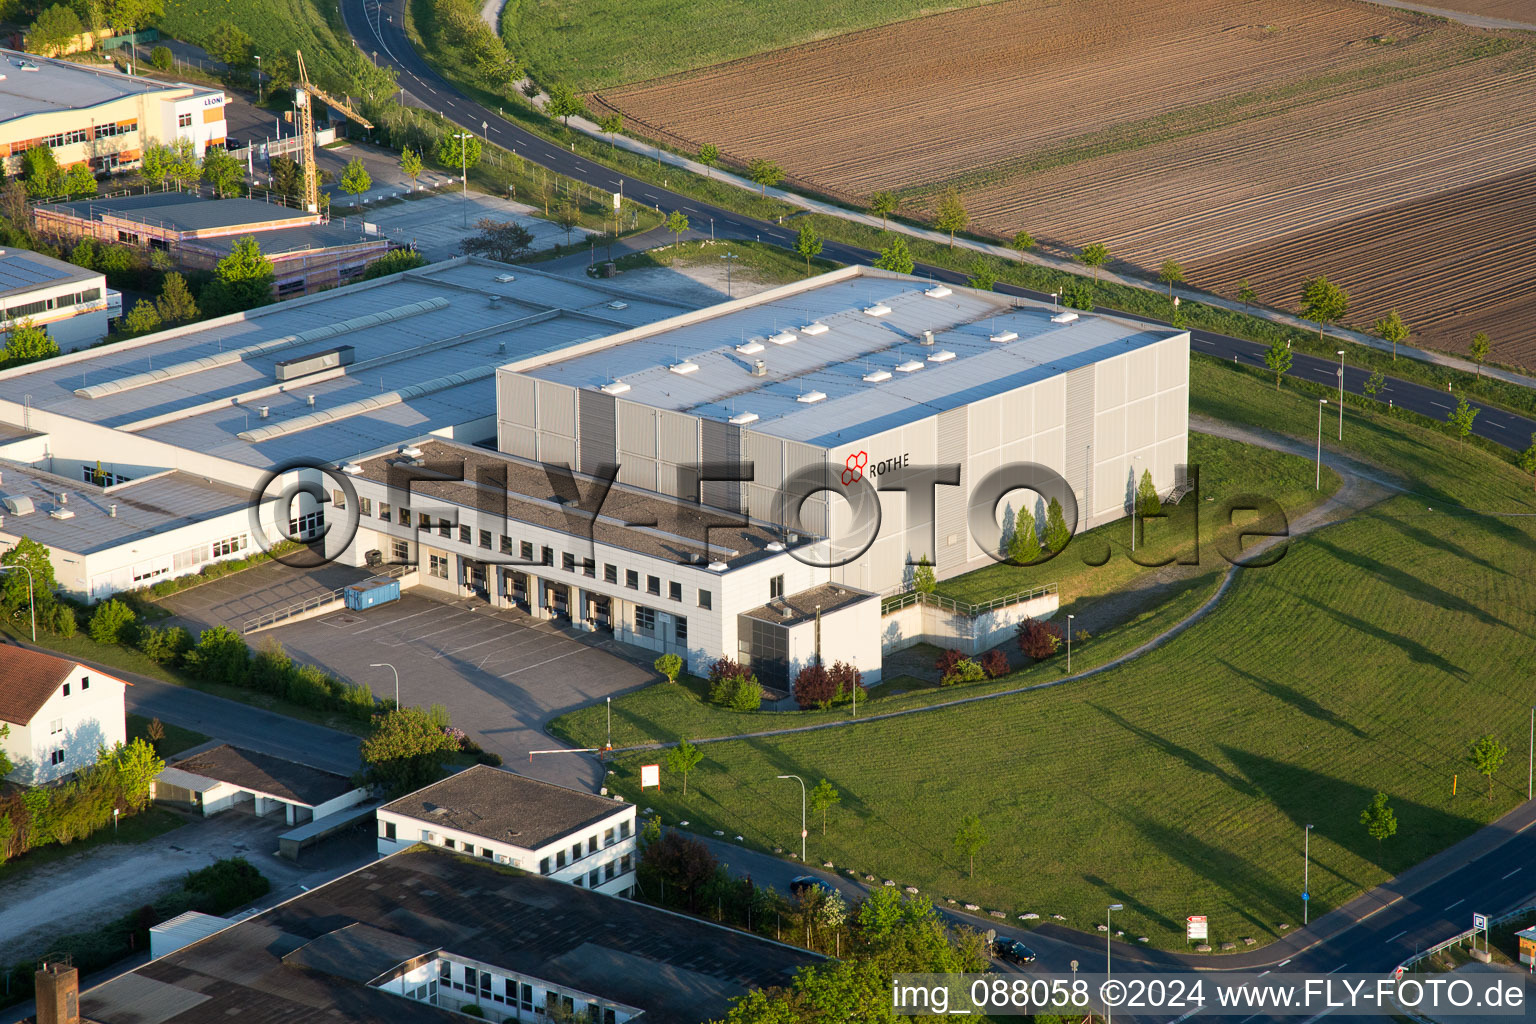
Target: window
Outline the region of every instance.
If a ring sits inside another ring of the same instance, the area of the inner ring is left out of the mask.
[[[784,576],[781,574],[770,578],[770,600],[783,597],[784,593]]]
[[[540,875],[546,875],[550,874],[551,868],[550,858],[546,857],[541,859],[539,869]]]
[[[604,881],[610,881],[617,875],[617,861],[609,860],[604,867]]]
[[[524,1010],[533,1010],[533,988],[531,984],[525,983],[521,983],[520,988],[520,1001],[521,1005]]]
[[[704,610],[712,610],[712,592],[701,589],[698,592],[698,607]]]
[[[388,522],[391,520],[391,506],[387,503],[380,502],[378,511],[379,519]]]
[[[617,1024],[616,1015],[616,1011],[610,1007],[606,1007],[602,1009],[603,1016],[603,1020],[602,1024]]]
[[[55,749],[50,756],[50,765],[59,765],[63,763],[63,749]]]
[[[423,513],[418,513],[417,522],[418,529],[430,532],[432,528],[432,521],[430,515]],[[409,525],[408,521],[401,525]]]
[[[62,691],[62,695],[66,697],[70,696],[71,690],[71,684],[67,682],[63,684]]]
[[[592,558],[583,559],[582,566],[583,576],[590,578],[595,578],[595,569],[596,563]]]
[[[654,635],[656,628],[655,610],[642,606],[635,606],[635,628],[637,632],[650,636]]]
[[[588,884],[592,887],[597,887],[601,882],[601,868],[593,868],[588,875]]]
[[[583,876],[579,875],[572,880],[572,884],[578,887],[583,887]]]
[[[481,847],[481,857],[487,859],[492,859],[494,855],[491,848]]]
[[[442,845],[447,849],[455,849],[455,842],[453,839],[445,837]]]
[[[311,539],[319,535],[324,524],[324,511],[317,511],[303,514],[289,521],[289,539]]]
[[[439,978],[441,982],[447,983],[451,983],[451,975],[452,967],[450,963],[446,961],[439,961]]]
[[[333,489],[333,506],[338,509],[346,509],[345,491],[338,489]]]
[[[680,601],[683,599],[683,588],[681,583],[674,581],[669,583],[669,596],[671,600]]]
[[[50,721],[50,735],[55,735],[63,731],[63,719],[61,718]]]
[[[628,838],[631,833],[631,822],[627,819],[620,822],[619,829],[620,838]]]
[[[597,852],[598,846],[598,838],[596,834],[594,834],[587,839],[587,851],[588,855]]]
[[[80,681],[82,691],[88,690],[90,684],[90,680],[88,676],[83,676]]]
[[[479,547],[488,550],[492,547],[492,536],[490,531],[481,529],[478,535]]]
[[[399,525],[407,527],[411,526],[411,513],[409,507],[399,507],[397,520]]]
[[[562,568],[568,572],[574,572],[576,563],[575,555],[571,553],[563,553],[562,558]]]
[[[242,535],[215,542],[211,545],[211,557],[216,558],[234,554],[246,548],[248,540],[246,535]]]
[[[492,979],[489,972],[479,971],[479,989],[483,995],[489,996],[491,991]]]
[[[653,595],[659,596],[661,592],[660,587],[660,581],[659,577],[650,574],[647,578],[647,593]]]
[[[438,535],[445,538],[452,538],[452,524],[445,518],[438,518],[437,530]]]
[[[632,867],[632,855],[627,853],[621,857],[620,866],[621,872],[626,873],[630,872]]]
[[[135,233],[129,232],[121,229],[117,231],[118,241],[125,244],[136,245],[139,240],[139,236]]]
[[[556,870],[564,868],[566,865],[566,853],[564,849],[557,851],[555,859],[555,866]]]
[[[541,564],[549,566],[554,566],[554,553],[553,549],[547,546],[542,546],[541,551]]]
[[[393,560],[398,563],[405,563],[409,561],[409,546],[406,541],[396,540],[392,544],[393,556]]]
[[[429,556],[429,574],[444,579],[448,579],[448,571],[449,559],[444,556],[433,554]]]
[[[604,582],[612,584],[616,584],[618,579],[617,567],[612,564],[605,563],[604,568]]]
[[[384,821],[383,826],[384,838],[393,841],[397,839],[397,827],[395,822],[389,821]]]
[[[626,570],[626,581],[625,586],[629,589],[638,590],[639,586],[639,576],[637,571],[633,570]]]
[[[193,119],[193,115],[189,112],[178,113],[177,124],[179,128],[186,128],[191,127]]]
[[[367,517],[372,515],[372,499],[365,497],[359,497],[359,510],[360,516]]]
[[[459,528],[459,541],[464,544],[468,545],[473,543],[473,531],[468,525],[461,525]]]
[[[679,645],[686,645],[688,641],[688,630],[686,617],[682,616],[674,616],[674,642]]]
[[[605,848],[614,844],[615,840],[615,829],[611,827],[605,830],[603,844]]]
[[[501,554],[511,555],[513,550],[512,541],[510,537],[506,535],[500,535],[500,541],[499,550]]]
[[[522,541],[519,547],[520,553],[520,557],[525,561],[531,562],[534,556],[534,548],[532,542]]]

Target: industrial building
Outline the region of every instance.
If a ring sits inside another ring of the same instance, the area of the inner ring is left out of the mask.
[[[0,153],[7,175],[19,172],[22,153],[37,145],[49,146],[61,168],[83,163],[100,175],[139,165],[145,147],[187,139],[200,158],[209,145],[222,145],[226,137],[225,94],[220,90],[180,83],[167,83],[123,74],[115,70],[0,48]]]
[[[96,343],[108,333],[108,319],[121,313],[121,294],[107,288],[104,275],[30,250],[0,250],[0,330],[8,331],[15,325],[25,322],[46,332],[63,351]]]
[[[367,790],[346,777],[308,765],[227,744],[210,743],[184,753],[165,767],[151,784],[151,797],[162,803],[177,805],[205,816],[232,810],[244,810],[259,816],[281,813],[289,825],[320,821],[365,801]]]

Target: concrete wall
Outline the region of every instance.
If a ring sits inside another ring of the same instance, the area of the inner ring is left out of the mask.
[[[881,651],[888,654],[924,642],[948,649],[958,649],[967,655],[976,655],[1006,642],[1013,636],[1017,624],[1026,618],[1045,619],[1055,615],[1059,607],[1058,594],[1051,593],[972,616],[924,602],[912,603],[882,616],[879,627]]]
[[[829,666],[839,661],[848,662],[860,671],[865,686],[877,685],[882,679],[882,652],[880,637],[880,599],[872,595],[867,599],[822,615],[820,653],[823,664]],[[792,685],[799,671],[814,662],[816,655],[816,622],[812,619],[787,628],[788,680]]]
[[[0,742],[16,767],[6,779],[22,784],[43,784],[65,776],[94,763],[99,749],[127,741],[124,702],[125,683],[87,667],[77,665],[28,725],[11,724],[9,737]]]

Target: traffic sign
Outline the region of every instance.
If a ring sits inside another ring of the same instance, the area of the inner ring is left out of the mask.
[[[1187,917],[1187,940],[1205,940],[1208,936],[1208,918],[1203,915],[1193,915]]]
[[[1474,913],[1473,918],[1473,929],[1486,931],[1488,927],[1488,917],[1484,914],[1478,913]]]
[[[1304,901],[1309,901],[1310,897],[1309,893],[1304,892],[1302,897]]]
[[[1400,965],[1394,969],[1394,980],[1400,981],[1404,975],[1404,968]]]

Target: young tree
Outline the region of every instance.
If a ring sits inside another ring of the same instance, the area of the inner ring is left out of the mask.
[[[400,170],[409,177],[412,183],[412,191],[416,189],[420,175],[423,171],[423,163],[420,153],[414,149],[407,147],[402,150],[400,161]]]
[[[1020,252],[1025,252],[1035,247],[1036,241],[1030,233],[1026,230],[1021,230],[1015,234],[1010,242],[1010,248]]]
[[[1378,335],[1392,344],[1393,360],[1397,359],[1397,346],[1402,342],[1406,341],[1410,334],[1410,329],[1396,310],[1392,310],[1384,317],[1377,320],[1374,325]]]
[[[271,158],[269,162],[272,190],[289,201],[296,200],[303,188],[303,173],[297,162],[285,156],[280,155]]]
[[[1038,535],[1034,513],[1026,501],[1017,514],[1014,527],[1006,549],[1009,561],[1021,566],[1031,564],[1041,557],[1042,550]]]
[[[1268,367],[1275,375],[1276,389],[1279,389],[1282,376],[1291,368],[1293,357],[1290,347],[1278,338],[1265,352],[1265,360]]]
[[[674,234],[674,250],[680,246],[680,235],[689,229],[689,219],[681,210],[674,210],[668,217],[666,223],[667,229]]]
[[[146,736],[154,750],[158,753],[159,745],[165,739],[165,728],[159,717],[153,717],[146,726]]]
[[[1373,398],[1377,396],[1384,386],[1385,382],[1385,374],[1377,367],[1363,385],[1365,392]]]
[[[698,151],[697,158],[698,162],[709,168],[714,168],[718,164],[720,157],[718,147],[710,143],[705,143],[700,146]]]
[[[126,334],[134,336],[150,333],[159,327],[161,320],[154,303],[147,299],[140,299],[123,319],[123,329]]]
[[[1185,278],[1183,270],[1179,263],[1172,259],[1166,259],[1159,270],[1159,278],[1168,285],[1169,298],[1173,299],[1173,285],[1184,282]]]
[[[361,743],[362,768],[369,780],[395,796],[427,785],[438,777],[447,758],[458,749],[459,742],[427,713],[418,708],[401,708],[375,717],[369,734]]]
[[[915,264],[904,237],[899,235],[891,239],[890,244],[882,249],[879,256],[873,263],[874,267],[899,273],[908,274],[912,273]]]
[[[1536,434],[1532,434],[1531,443],[1519,456],[1519,464],[1522,470],[1533,475],[1533,484],[1536,484]]]
[[[182,275],[176,272],[166,273],[156,305],[156,309],[161,321],[167,324],[185,323],[196,319],[199,311]]]
[[[253,63],[254,42],[251,36],[238,26],[225,20],[214,28],[208,49],[209,53],[233,68],[243,68]]]
[[[1155,487],[1149,470],[1144,470],[1137,489],[1136,498],[1137,514],[1143,517],[1155,516],[1161,513],[1162,506],[1160,498]]]
[[[531,251],[533,236],[528,229],[513,221],[497,221],[491,218],[481,218],[476,224],[479,233],[461,241],[461,250],[467,254],[478,255],[498,262],[513,263],[523,258]]]
[[[556,205],[554,213],[554,220],[565,230],[568,246],[571,242],[572,231],[578,226],[580,220],[580,209],[571,196],[567,195],[562,197]]]
[[[150,59],[152,65],[159,71],[168,72],[174,65],[174,55],[168,46],[158,45],[152,49]]]
[[[1321,275],[1305,282],[1301,294],[1301,311],[1304,318],[1318,323],[1320,341],[1326,327],[1341,320],[1347,314],[1349,302],[1347,292]]]
[[[936,590],[936,578],[932,564],[924,554],[912,569],[912,588],[915,593],[930,594]]]
[[[1471,760],[1477,772],[1487,777],[1489,788],[1489,800],[1492,801],[1494,795],[1493,784],[1493,777],[1502,767],[1508,752],[1507,747],[1490,734],[1484,734],[1472,743],[1469,751]]]
[[[582,100],[568,84],[554,84],[549,91],[549,99],[545,109],[550,116],[561,118],[564,125],[568,127],[570,117],[586,115],[586,109]]]
[[[882,231],[888,230],[888,218],[896,212],[900,203],[899,197],[894,191],[886,190],[880,190],[871,194],[869,204],[869,212],[873,215],[881,216],[882,222]]]
[[[97,180],[86,163],[78,163],[71,166],[65,175],[62,184],[63,191],[72,198],[76,199],[94,195],[98,192]]]
[[[367,191],[371,188],[372,182],[371,176],[366,169],[360,158],[353,157],[345,167],[339,183],[343,191],[355,196]]]
[[[244,178],[244,168],[240,161],[221,148],[209,147],[205,152],[202,168],[202,179],[214,188],[219,197],[223,198],[238,194]]]
[[[784,175],[782,168],[775,162],[765,159],[754,159],[749,164],[747,170],[749,180],[760,185],[761,194],[766,196],[766,187],[777,184],[783,179]]]
[[[202,299],[207,313],[218,315],[252,308],[272,302],[271,288],[275,276],[271,263],[262,253],[255,237],[249,235],[237,239],[229,253],[216,266],[214,280],[203,289]]]
[[[819,815],[823,817],[823,836],[827,832],[829,812],[832,807],[840,803],[840,793],[827,779],[822,778],[817,785],[808,792],[808,801],[809,809],[812,815]]]
[[[479,139],[471,133],[447,133],[439,138],[435,154],[437,162],[447,169],[464,171],[477,165],[482,155],[482,147]]]
[[[683,795],[686,796],[688,774],[700,764],[703,758],[703,751],[682,737],[676,746],[669,748],[663,757],[668,771],[682,776],[683,784]]]
[[[674,653],[664,653],[653,662],[653,667],[657,672],[665,677],[669,683],[675,683],[684,666],[682,658]]]
[[[51,600],[55,582],[50,549],[31,538],[23,536],[11,549],[0,555],[0,566],[22,568],[29,570],[0,573],[0,605],[8,609],[25,608],[29,599],[29,580],[32,585],[30,592],[41,608],[43,603]]]
[[[73,39],[84,31],[84,26],[75,11],[69,5],[57,4],[42,11],[36,18],[27,34],[27,46],[35,52],[56,55],[64,50]]]
[[[967,227],[969,216],[957,188],[950,186],[940,200],[934,216],[934,227],[949,234],[949,247],[953,249],[955,233]]]
[[[1246,312],[1257,299],[1256,293],[1248,281],[1245,279],[1239,282],[1238,291],[1238,298],[1243,304]]]
[[[41,329],[34,326],[30,319],[23,319],[14,323],[8,333],[4,353],[6,365],[13,366],[58,356],[60,352],[58,345]]]
[[[1448,413],[1447,420],[1456,430],[1458,437],[1464,439],[1469,436],[1473,428],[1473,424],[1480,410],[1470,405],[1463,394],[1458,393],[1457,397],[1458,403],[1455,409]]]
[[[1058,499],[1053,496],[1048,503],[1046,520],[1045,547],[1053,554],[1059,553],[1071,539],[1072,532],[1065,520],[1063,510]]]
[[[1092,243],[1084,248],[1077,256],[1077,260],[1093,270],[1093,280],[1096,286],[1099,269],[1107,263],[1111,257],[1110,251],[1104,243]]]
[[[968,859],[968,876],[974,878],[974,857],[983,847],[987,840],[987,835],[977,814],[971,813],[963,817],[953,838],[953,844],[957,852]]]
[[[60,169],[51,148],[36,144],[22,153],[20,176],[28,197],[35,199],[47,198],[58,195],[64,188],[65,173]]]
[[[812,224],[807,221],[802,221],[797,235],[796,250],[805,259],[807,277],[810,276],[810,261],[823,251],[823,241]]]
[[[421,253],[413,249],[402,248],[391,251],[366,265],[362,280],[369,280],[418,268],[425,265],[427,261]]]
[[[1397,820],[1394,812],[1388,804],[1389,797],[1383,792],[1378,791],[1367,808],[1361,812],[1360,823],[1366,827],[1369,837],[1377,839],[1379,847],[1384,839],[1394,836],[1397,830]]]
[[[1470,354],[1477,365],[1477,377],[1481,376],[1481,367],[1487,359],[1491,350],[1492,342],[1487,332],[1479,331],[1473,335],[1469,349]]]
[[[93,641],[100,644],[125,644],[132,640],[132,626],[136,618],[132,610],[124,603],[115,599],[109,599],[99,603],[92,614],[88,626],[88,634]]]

